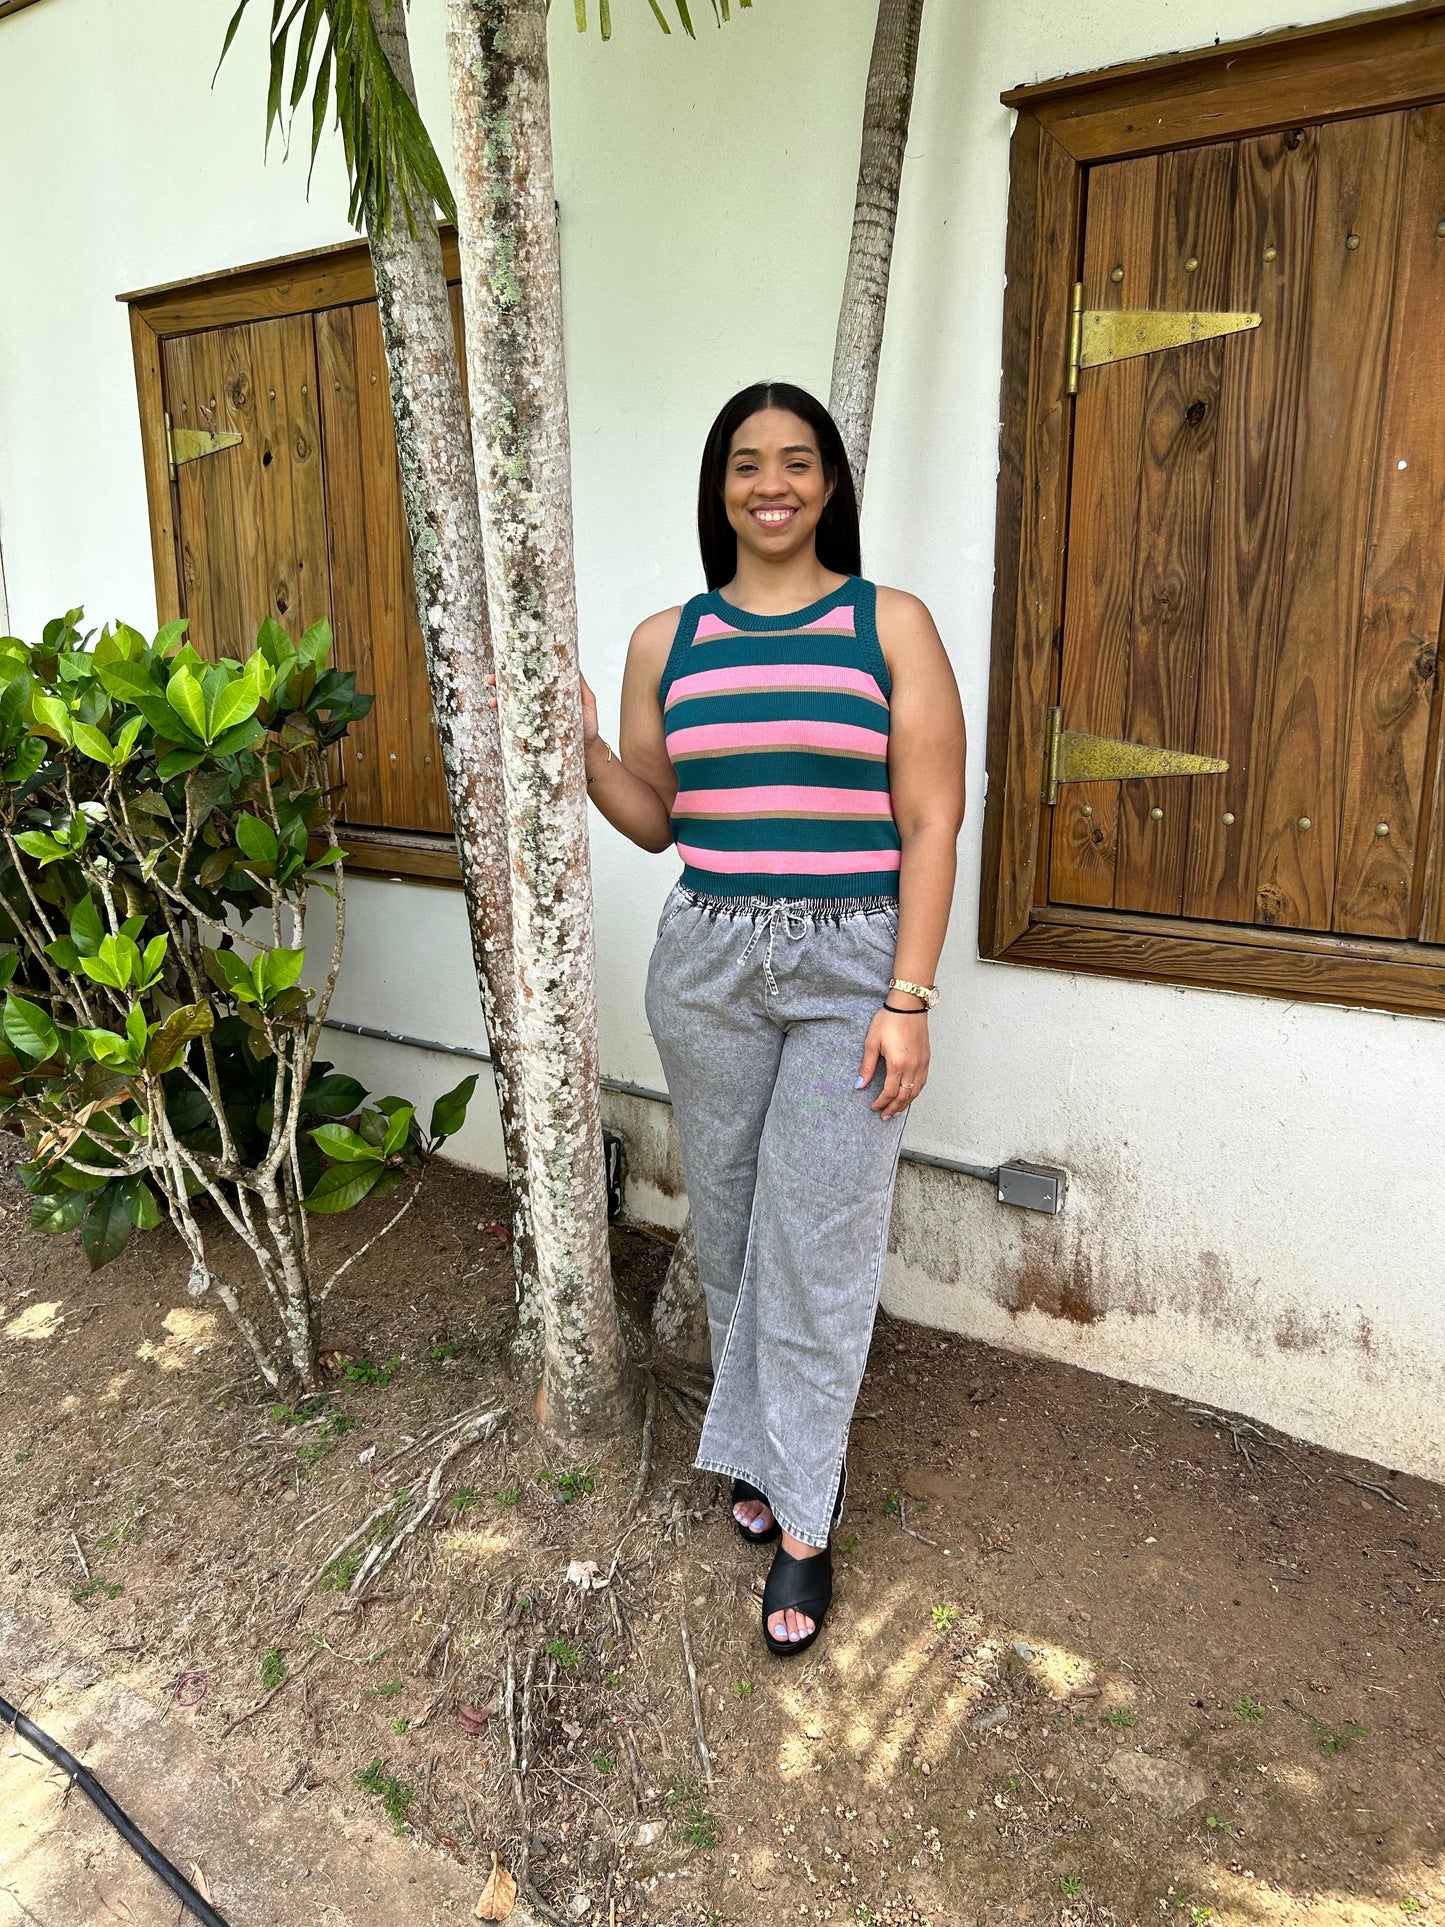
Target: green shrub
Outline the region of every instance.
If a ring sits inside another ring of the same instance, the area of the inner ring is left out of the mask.
[[[363,1086],[316,1057],[323,1021],[339,969],[344,915],[332,751],[370,706],[351,675],[328,667],[330,627],[317,623],[297,641],[269,620],[245,657],[203,662],[173,622],[150,641],[127,625],[83,636],[78,609],[48,624],[39,644],[0,638],[0,1122],[27,1138],[32,1227],[55,1234],[77,1229],[93,1269],[118,1256],[134,1234],[169,1218],[189,1249],[193,1293],[215,1288],[272,1387],[318,1384],[316,1314],[344,1265],[323,1280],[312,1276],[307,1213],[335,1213],[421,1177],[427,1160],[463,1120],[475,1077],[438,1101],[424,1134],[411,1105],[393,1096],[368,1102]],[[337,919],[308,975],[306,916],[316,890],[335,897]],[[255,1270],[221,1262],[219,1225],[232,1230]]]

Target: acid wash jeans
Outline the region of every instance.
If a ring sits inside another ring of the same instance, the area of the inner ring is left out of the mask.
[[[875,1317],[905,1113],[888,1120],[870,1108],[885,1083],[882,1061],[867,1087],[856,1088],[866,1035],[892,974],[897,927],[897,901],[878,897],[819,900],[710,897],[677,884],[664,905],[647,977],[646,1010],[673,1102],[709,1320],[715,1382],[695,1465],[757,1486],[785,1531],[806,1545],[826,1546]]]

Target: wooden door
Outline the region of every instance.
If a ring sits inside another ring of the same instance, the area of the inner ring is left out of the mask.
[[[311,317],[302,315],[174,337],[161,345],[166,405],[174,427],[240,433],[241,443],[179,465],[174,473],[182,602],[192,644],[204,655],[241,655],[253,645],[261,620],[272,616],[295,634],[331,612],[322,457],[318,421],[315,349]]]
[[[1088,173],[1082,289],[1085,307],[1256,310],[1259,329],[1082,371],[1076,413],[1059,698],[1065,727],[1228,758],[1226,775],[1073,785],[1061,790],[1049,833],[1049,902],[1349,935],[1443,940],[1440,840],[1437,647],[1445,582],[1445,106],[1437,105],[1099,165]]]

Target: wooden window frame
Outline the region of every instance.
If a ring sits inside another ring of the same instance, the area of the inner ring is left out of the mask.
[[[249,324],[376,300],[374,277],[366,242],[355,241],[116,296],[129,311],[158,616],[162,623],[179,618],[181,576],[174,500],[165,439],[161,345],[168,339],[217,328]],[[459,885],[460,870],[453,836],[341,827],[339,832],[351,870]],[[461,279],[456,232],[442,229],[443,266],[449,285]]]
[[[1000,446],[979,950],[985,959],[1416,1014],[1445,1015],[1445,947],[1058,906],[1035,901],[1046,864],[1047,813],[1041,795],[1047,709],[1059,687],[1073,409],[1066,388],[1070,298],[1083,255],[1084,169],[1093,164],[1431,103],[1445,97],[1445,0],[1427,1],[1184,54],[1016,88],[1001,97],[1019,116],[1011,140]]]

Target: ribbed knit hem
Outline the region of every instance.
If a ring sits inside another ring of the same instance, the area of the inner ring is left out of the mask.
[[[841,899],[896,903],[898,895],[896,880],[888,887],[888,873],[865,872],[820,876],[803,875],[782,877],[770,874],[730,874],[724,878],[686,865],[679,880],[682,887],[695,896],[725,900],[761,898],[771,901],[803,901],[830,902]]]

